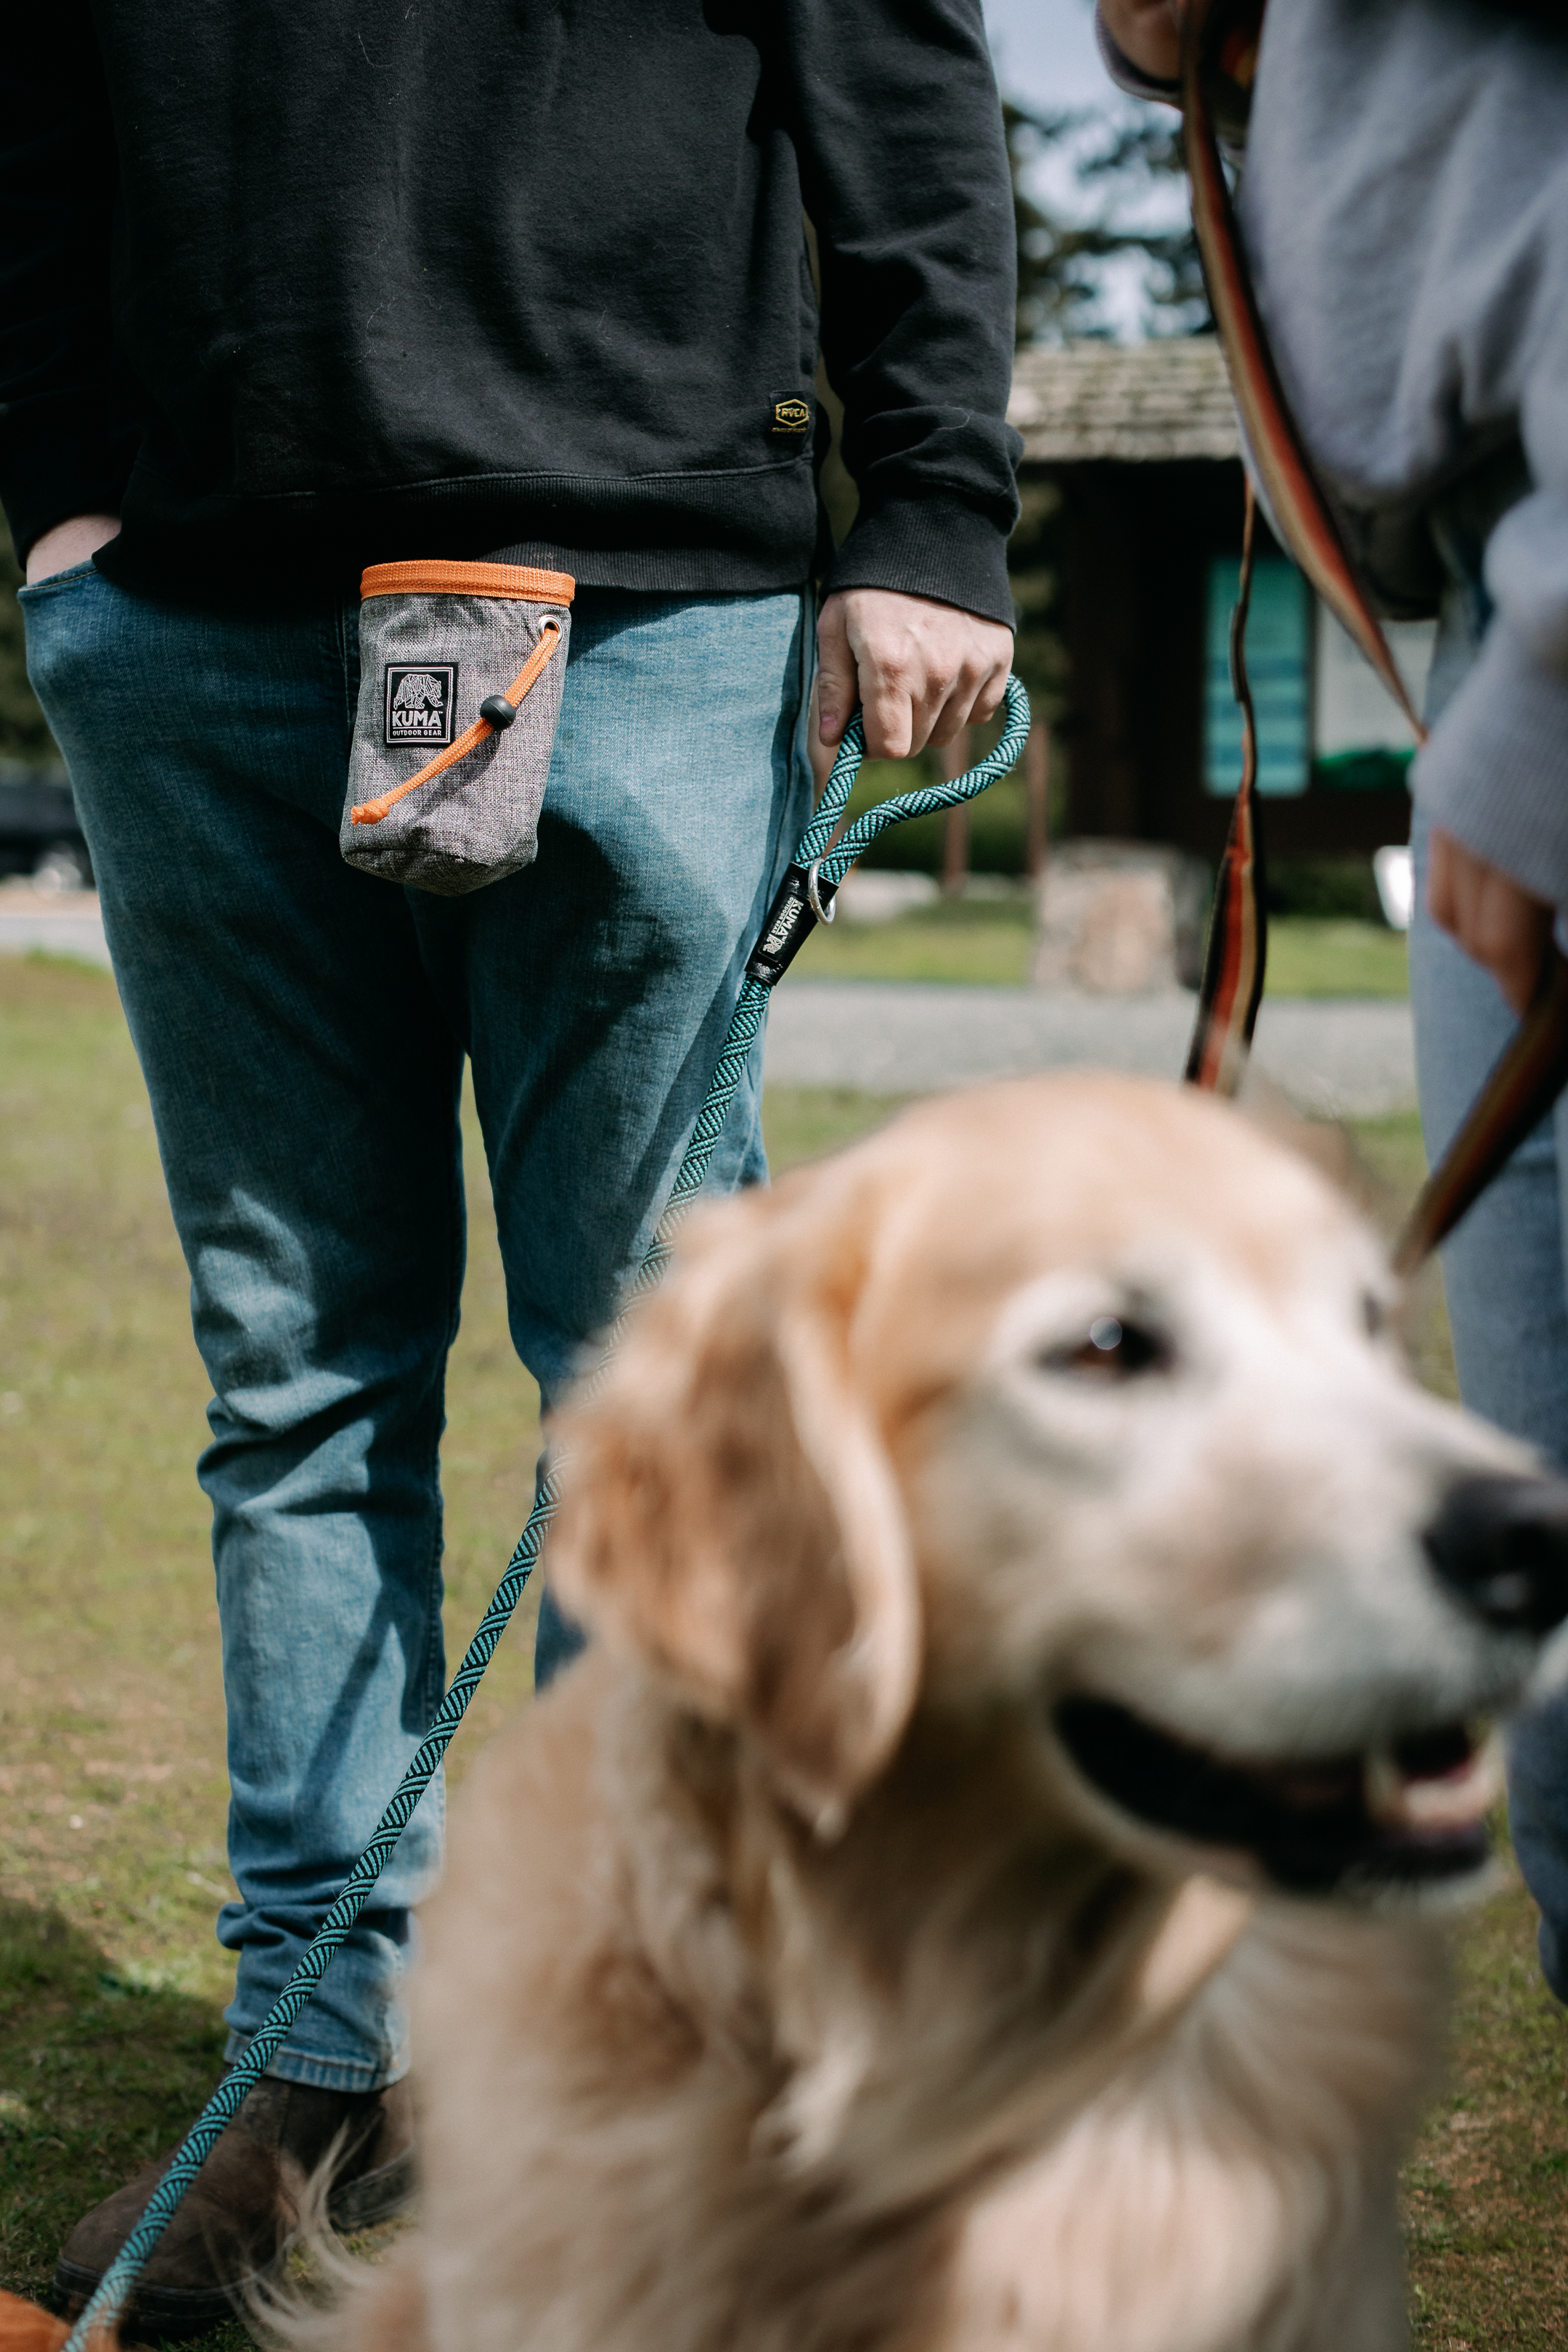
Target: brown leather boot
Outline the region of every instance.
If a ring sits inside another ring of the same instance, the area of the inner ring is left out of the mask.
[[[174,2338],[201,2333],[242,2311],[245,2294],[278,2266],[298,2221],[305,2185],[337,2147],[327,2210],[333,2228],[349,2232],[391,2218],[411,2201],[414,2181],[412,2111],[406,2082],[377,2093],[342,2093],[310,2087],[266,2076],[254,2087],[221,2135],[155,2250],[137,2288],[121,2333]],[[62,2250],[53,2282],[58,2309],[74,2318],[140,2218],[174,2154],[172,2149],[78,2221]]]

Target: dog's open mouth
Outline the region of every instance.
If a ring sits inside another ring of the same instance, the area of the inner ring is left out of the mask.
[[[1075,1696],[1056,1710],[1057,1729],[1079,1769],[1093,1786],[1138,1820],[1199,1843],[1252,1854],[1279,1886],[1302,1893],[1456,1879],[1480,1869],[1489,1852],[1484,1816],[1501,1791],[1494,1741],[1475,1738],[1463,1724],[1444,1725],[1381,1749],[1320,1759],[1246,1762],[1194,1746],[1110,1700]]]

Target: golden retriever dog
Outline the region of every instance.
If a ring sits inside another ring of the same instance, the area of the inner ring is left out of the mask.
[[[1209,1097],[1114,1076],[1069,1075],[974,1089],[914,1108],[855,1150],[700,1215],[601,1383],[562,1416],[564,1494],[549,1572],[595,1635],[589,1654],[482,1759],[463,1793],[416,1985],[426,2188],[418,2227],[292,2336],[346,2352],[1385,2352],[1405,2337],[1394,2168],[1440,2056],[1445,1963],[1433,1913],[1484,1879],[1495,1776],[1484,1725],[1523,1696],[1568,1601],[1568,1496],[1515,1444],[1413,1384],[1388,1330],[1392,1288],[1378,1240],[1319,1175]]]

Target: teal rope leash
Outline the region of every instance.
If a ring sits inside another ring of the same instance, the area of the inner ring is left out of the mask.
[[[83,2352],[90,2331],[115,2324],[151,2255],[220,2134],[260,2078],[353,1927],[458,1727],[539,1558],[558,1500],[553,1465],[542,1468],[529,1518],[503,1575],[429,1727],[363,1853],[276,2002],[178,2148],[163,2179],[72,2330],[63,2352]],[[850,721],[820,802],[774,900],[748,965],[721,1052],[665,1208],[629,1287],[633,1297],[656,1286],[668,1258],[674,1233],[699,1192],[764,1017],[768,994],[819,919],[831,919],[831,898],[854,861],[891,824],[972,800],[1016,764],[1028,734],[1030,707],[1020,681],[1008,677],[1004,733],[993,753],[961,777],[895,797],[863,814],[829,852],[828,846],[864,756],[860,713]]]

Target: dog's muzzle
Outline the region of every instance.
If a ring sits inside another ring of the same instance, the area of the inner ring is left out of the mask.
[[[1054,1711],[1057,1733],[1083,1779],[1135,1820],[1204,1847],[1250,1855],[1276,1885],[1300,1893],[1363,1895],[1382,1887],[1466,1879],[1482,1868],[1488,1856],[1485,1812],[1500,1793],[1497,1740],[1462,1720],[1435,1722],[1367,1750],[1315,1756],[1242,1756],[1205,1746],[1104,1695],[1076,1694]],[[1534,1646],[1568,1619],[1568,1480],[1478,1475],[1451,1486],[1421,1538],[1429,1564],[1447,1596],[1495,1635],[1520,1643],[1521,1683]]]

